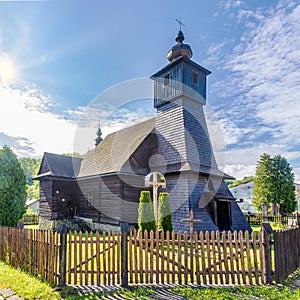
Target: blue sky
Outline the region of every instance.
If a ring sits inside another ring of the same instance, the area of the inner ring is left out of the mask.
[[[298,182],[300,178],[300,110],[299,106],[300,92],[300,1],[280,0],[276,1],[248,0],[209,1],[205,0],[185,1],[115,1],[0,1],[0,145],[9,145],[21,156],[40,156],[44,151],[57,153],[72,152],[79,125],[87,114],[93,111],[93,118],[88,130],[80,133],[82,147],[86,149],[93,147],[96,128],[100,122],[104,135],[140,118],[154,115],[149,93],[144,94],[147,99],[123,106],[118,102],[112,106],[117,109],[112,115],[112,108],[104,91],[110,91],[112,86],[122,86],[122,82],[139,78],[147,78],[168,63],[165,55],[175,42],[178,26],[175,19],[180,17],[185,25],[182,29],[186,37],[185,41],[193,48],[193,60],[213,72],[208,79],[208,104],[218,122],[226,145],[224,170],[238,178],[254,174],[257,161],[262,153],[282,154],[290,161]],[[101,105],[101,110],[94,111],[95,98]]]

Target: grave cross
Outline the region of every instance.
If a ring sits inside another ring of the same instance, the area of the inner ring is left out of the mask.
[[[192,239],[192,235],[194,231],[194,223],[200,223],[203,221],[199,219],[194,219],[193,215],[193,211],[191,209],[189,216],[190,214],[190,218],[188,219],[182,219],[181,222],[186,222],[190,223],[190,236]]]
[[[153,188],[153,200],[154,214],[156,226],[156,230],[158,230],[158,200],[158,188],[161,187],[165,188],[166,186],[166,182],[165,178],[161,173],[157,172],[153,172],[149,174],[148,174],[145,179],[145,183],[146,187],[148,187],[152,186]],[[151,180],[152,178],[152,182]]]

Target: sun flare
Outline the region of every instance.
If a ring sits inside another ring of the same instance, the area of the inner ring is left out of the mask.
[[[13,60],[10,58],[6,56],[2,57],[0,57],[0,81],[3,83],[9,83],[15,80],[16,78],[17,73],[16,71],[16,67]]]

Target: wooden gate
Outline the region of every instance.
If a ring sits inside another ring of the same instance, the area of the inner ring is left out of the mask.
[[[67,253],[67,271],[66,280],[68,284],[81,285],[113,285],[120,284],[120,275],[121,271],[120,266],[120,233],[104,233],[100,234],[99,232],[94,233],[82,232],[77,233],[76,231],[74,232],[69,232],[67,240],[68,244]]]
[[[298,224],[298,227],[290,229],[282,230],[275,231],[274,236],[275,263],[275,276],[276,282],[281,282],[287,278],[290,274],[300,267],[300,227]],[[299,225],[300,218],[298,218],[298,223]]]
[[[184,284],[195,283],[204,285],[209,284],[260,284],[262,280],[263,267],[261,263],[263,259],[262,244],[262,237],[259,233],[258,240],[254,232],[252,234],[239,232],[230,233],[208,232],[199,234],[195,233],[190,238],[186,232],[183,234],[178,234],[166,232],[142,232],[131,231],[129,234],[128,259],[129,283],[133,284],[140,283],[169,283]]]

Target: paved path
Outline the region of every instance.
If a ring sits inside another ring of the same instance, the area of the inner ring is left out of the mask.
[[[20,298],[20,297],[16,295],[16,293],[9,288],[5,287],[1,287],[0,285],[0,300],[21,300],[24,298]]]

